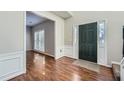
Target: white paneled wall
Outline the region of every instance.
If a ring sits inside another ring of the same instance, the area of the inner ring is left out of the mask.
[[[24,52],[22,51],[18,51],[20,52],[14,52],[10,53],[0,54],[0,80],[7,80],[12,78],[23,73],[25,73],[25,65],[24,61],[25,63],[24,58]]]
[[[10,11],[12,12],[7,11],[3,12],[1,10],[0,15],[0,80],[7,80],[12,78],[16,76],[26,72],[26,64],[25,55],[26,57],[24,50],[25,49],[24,46],[24,27],[25,29],[24,25],[24,21],[25,17],[24,16],[24,12],[18,11]]]
[[[64,56],[70,57],[73,58],[73,46],[71,45],[65,45],[64,48]]]

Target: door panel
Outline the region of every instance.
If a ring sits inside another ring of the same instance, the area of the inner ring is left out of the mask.
[[[82,25],[79,26],[79,58],[84,60],[88,60],[93,62],[97,62],[97,22],[93,23]]]

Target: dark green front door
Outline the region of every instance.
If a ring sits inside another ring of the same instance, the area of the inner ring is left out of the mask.
[[[88,61],[97,62],[97,22],[96,22],[94,23],[93,23],[82,25],[79,26],[79,59],[88,60]]]

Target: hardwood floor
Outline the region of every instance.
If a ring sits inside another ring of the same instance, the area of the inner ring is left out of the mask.
[[[9,81],[88,81],[94,81],[98,80],[103,81],[113,81],[114,79],[111,68],[103,67],[105,66],[100,66],[100,71],[99,73],[77,66],[73,64],[74,59],[69,58],[67,57],[63,57],[57,60],[55,60],[51,57],[36,53],[32,51],[28,52],[27,53],[27,70],[26,74],[23,74],[12,79]]]

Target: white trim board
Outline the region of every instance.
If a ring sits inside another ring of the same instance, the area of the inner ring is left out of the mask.
[[[112,61],[111,64],[114,64],[121,65],[121,62]]]
[[[24,64],[24,72],[26,72],[26,12],[24,12],[24,32],[23,33],[24,37],[23,40],[24,44],[23,48],[24,46],[23,51],[24,51],[23,55],[24,59],[23,58]]]
[[[111,68],[113,67],[110,65],[103,64],[101,63],[96,63],[99,65]]]
[[[8,53],[0,54],[0,80],[8,80],[15,77],[16,76],[20,75],[21,74],[26,73],[25,67],[26,69],[25,64],[26,64],[24,60],[24,52],[22,51],[17,51],[19,52],[14,52]]]

